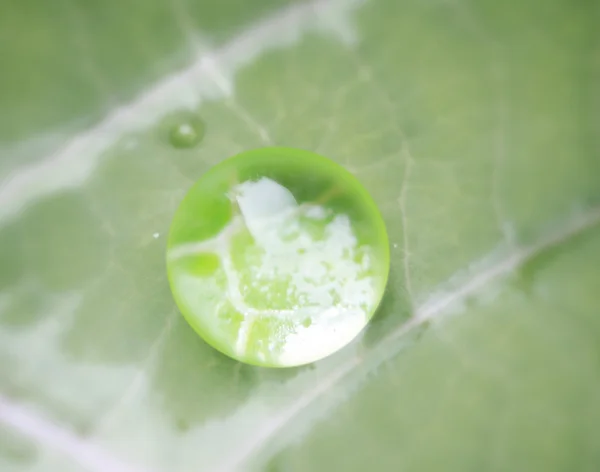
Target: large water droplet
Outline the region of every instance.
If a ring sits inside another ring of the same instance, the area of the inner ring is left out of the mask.
[[[289,367],[311,363],[337,351],[354,339],[370,320],[383,295],[389,270],[389,248],[384,222],[372,199],[358,181],[342,167],[323,157],[307,151],[287,148],[266,148],[246,151],[219,164],[204,174],[181,204],[174,218],[169,235],[167,266],[171,288],[180,309],[190,323],[211,345],[233,358],[251,364],[275,367]]]
[[[195,146],[200,143],[204,136],[205,132],[205,124],[199,117],[187,115],[189,116],[181,118],[173,124],[171,126],[169,132],[169,142],[175,147],[181,149],[190,148]]]

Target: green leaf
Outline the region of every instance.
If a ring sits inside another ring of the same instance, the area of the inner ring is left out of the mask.
[[[502,470],[595,471],[600,464],[600,271],[600,76],[597,2],[561,0],[538,1],[340,0],[313,3],[224,1],[40,2],[8,3],[0,16],[0,91],[0,401],[0,470],[185,471],[349,471],[378,470],[461,471]],[[297,147],[324,153],[354,173],[372,194],[385,218],[391,245],[392,272],[382,308],[358,340],[334,356],[306,367],[274,371],[236,363],[204,344],[177,312],[167,282],[164,256],[170,219],[184,194],[209,167],[238,152],[266,145]],[[191,112],[205,123],[203,142],[188,148],[173,148],[164,125]]]

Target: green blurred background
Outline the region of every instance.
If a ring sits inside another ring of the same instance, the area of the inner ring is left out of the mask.
[[[495,1],[487,0],[157,1],[7,0],[0,12],[0,471],[270,471],[596,471],[600,466],[600,8],[595,0]],[[240,151],[267,145],[293,146],[320,152],[349,168],[371,192],[384,215],[392,248],[391,280],[381,310],[362,336],[341,352],[309,367],[276,371],[241,365],[203,344],[177,312],[166,282],[164,254],[170,218],[186,190],[212,165]],[[168,140],[168,126],[192,113],[207,124],[204,140],[193,148],[175,149]]]

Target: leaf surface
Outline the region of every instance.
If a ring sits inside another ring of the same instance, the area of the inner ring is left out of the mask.
[[[0,434],[0,469],[10,471],[247,471],[411,470],[430,471],[509,470],[592,471],[600,465],[600,316],[600,142],[597,131],[600,118],[599,10],[594,2],[558,0],[525,2],[380,0],[315,2],[185,2],[172,2],[12,3],[0,19],[4,67],[1,75],[0,152]],[[268,145],[299,147],[323,153],[355,173],[374,197],[384,215],[392,247],[392,277],[380,312],[358,340],[338,354],[303,369],[269,370],[238,364],[205,345],[177,313],[166,279],[164,256],[169,222],[184,193],[210,166],[242,150]],[[178,150],[169,143],[169,125],[193,111],[207,126],[200,146]]]

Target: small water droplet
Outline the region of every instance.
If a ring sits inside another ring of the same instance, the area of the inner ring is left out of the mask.
[[[158,232],[155,232],[154,234],[153,232],[153,236],[156,240],[160,235]]]
[[[172,126],[169,132],[169,141],[174,147],[182,149],[194,147],[203,139],[205,132],[205,125],[203,121],[196,117],[189,117],[189,116]]]
[[[396,244],[395,242],[393,245],[394,248],[397,248],[398,246],[397,242]]]

